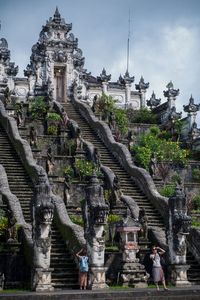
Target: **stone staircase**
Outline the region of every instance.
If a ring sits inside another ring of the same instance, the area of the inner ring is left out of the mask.
[[[67,113],[69,118],[75,120],[78,124],[82,131],[82,135],[84,139],[92,143],[96,147],[97,147],[100,154],[101,162],[104,165],[110,168],[120,179],[120,184],[122,191],[125,195],[130,196],[135,200],[140,208],[145,208],[146,213],[148,217],[149,226],[158,226],[164,228],[164,224],[162,218],[157,210],[153,206],[147,198],[133,181],[124,169],[122,168],[117,160],[109,151],[102,142],[95,132],[75,109],[71,102],[66,103],[62,104],[65,109]],[[113,210],[118,209],[116,206]]]
[[[192,285],[199,285],[200,283],[200,266],[193,255],[190,251],[187,251],[187,258],[186,256],[187,264],[191,266],[190,267],[187,272],[188,276],[188,280],[190,281]]]
[[[161,216],[158,211],[154,208],[152,204],[135,183],[131,179],[125,170],[121,167],[119,163],[109,151],[100,139],[95,132],[89,125],[86,121],[75,108],[71,102],[63,103],[62,104],[69,118],[77,122],[82,131],[82,137],[86,140],[92,143],[96,147],[97,147],[100,154],[102,164],[111,168],[114,173],[120,178],[120,182],[121,188],[124,194],[132,197],[137,203],[140,208],[145,208],[146,213],[148,217],[149,226],[156,226],[165,229],[164,223]],[[193,284],[199,284],[200,274],[200,266],[190,252],[189,252],[187,256],[187,263],[192,265],[188,271],[188,280]],[[141,243],[142,257],[148,251],[150,244],[149,242]]]
[[[31,199],[33,195],[33,185],[31,180],[24,168],[21,161],[14,148],[10,142],[8,137],[6,133],[0,125],[0,162],[4,167],[6,171],[11,192],[17,196],[20,202],[24,216],[26,222],[30,223],[31,221],[30,205]],[[69,252],[58,230],[54,224],[52,230],[52,240],[51,263],[51,267],[55,269],[52,273],[52,283],[55,288],[76,288],[78,285],[78,273],[77,269],[73,260],[70,256]]]
[[[66,249],[66,245],[60,233],[53,223],[52,228],[52,238],[51,259],[51,263],[50,267],[54,269],[52,273],[52,285],[53,285],[55,289],[77,289],[78,287],[78,270],[73,258],[72,257],[68,250]]]

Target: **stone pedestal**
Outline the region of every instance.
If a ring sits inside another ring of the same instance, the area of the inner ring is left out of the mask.
[[[41,268],[37,268],[33,271],[32,282],[32,290],[35,291],[53,291],[54,289],[54,288],[51,283],[51,272],[54,270],[51,268],[45,269]]]
[[[90,278],[90,283],[89,285],[90,289],[103,289],[108,288],[108,285],[106,284],[105,277],[105,273],[107,269],[108,268],[102,267],[91,267]]]
[[[191,283],[188,281],[187,276],[187,271],[190,267],[190,265],[170,265],[169,268],[169,272],[172,285],[173,284],[177,287],[191,286]]]

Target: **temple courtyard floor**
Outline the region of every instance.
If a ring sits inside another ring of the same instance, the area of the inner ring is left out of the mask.
[[[158,292],[155,288],[137,289],[121,289],[111,290],[113,289],[105,290],[82,290],[84,291],[76,290],[66,290],[50,292],[39,292],[17,291],[14,292],[10,291],[0,291],[0,299],[3,300],[66,300],[113,300],[117,299],[122,300],[154,300],[171,299],[169,300],[178,299],[184,300],[187,299],[196,300],[200,300],[200,285],[196,286],[180,288],[175,287],[171,288],[167,291],[162,290],[161,288]]]

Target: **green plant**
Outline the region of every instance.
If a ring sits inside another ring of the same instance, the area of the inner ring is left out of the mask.
[[[192,170],[192,179],[196,181],[200,181],[200,169],[199,168],[195,168],[193,169]]]
[[[175,185],[164,185],[159,191],[161,195],[166,197],[170,197],[174,196],[175,192]]]
[[[193,206],[192,204],[194,210],[200,210],[200,195],[197,195],[192,198],[192,202]]]
[[[47,122],[48,121],[58,122],[61,121],[61,117],[58,113],[52,112],[48,112],[46,118]]]
[[[8,219],[5,215],[5,213],[1,208],[0,211],[0,236],[4,236],[6,234],[8,227]]]
[[[70,218],[72,222],[78,225],[83,226],[84,224],[84,222],[82,216],[74,215],[70,215]]]
[[[128,118],[131,123],[140,123],[149,124],[153,124],[157,122],[157,119],[156,115],[151,112],[151,111],[146,108],[142,108],[139,110],[135,110],[131,108],[127,109],[127,114]]]
[[[83,159],[77,158],[76,158],[75,162],[75,166],[76,172],[80,179],[80,180],[84,180],[88,178],[86,177],[92,176],[95,170],[95,167],[94,163],[91,162]]]
[[[47,102],[46,102],[44,97],[42,96],[38,96],[31,102],[30,107],[30,111],[32,119],[35,119],[44,118],[47,112],[49,107]]]
[[[109,115],[112,111],[113,112],[116,105],[116,100],[113,99],[112,96],[109,95],[109,96],[104,93],[103,93],[101,97],[98,100],[98,109],[100,113],[101,113],[103,118],[106,119]]]
[[[174,173],[176,174],[172,175],[171,180],[173,183],[180,183],[181,182],[181,178],[179,174],[178,173]]]
[[[108,219],[108,224],[119,222],[122,218],[121,216],[114,214],[109,214]]]
[[[47,133],[49,135],[56,135],[57,133],[57,126],[53,124],[49,125],[48,124]]]
[[[114,113],[116,124],[120,131],[122,135],[126,135],[128,132],[128,120],[127,115],[125,110],[121,108],[115,108],[114,111]]]
[[[192,217],[192,227],[200,227],[200,223],[197,219],[196,217]]]
[[[74,171],[72,167],[70,166],[65,166],[63,170],[64,175],[67,175],[71,178],[75,177],[74,176]]]
[[[187,160],[188,152],[187,150],[181,148],[178,142],[174,142],[170,140],[167,140],[163,138],[160,138],[161,131],[157,128],[155,126],[152,128],[150,128],[150,132],[141,135],[137,145],[134,145],[131,149],[135,156],[135,159],[137,163],[148,170],[149,166],[149,164],[152,154],[155,153],[157,158],[157,162],[163,161],[167,161],[182,165],[186,164]]]

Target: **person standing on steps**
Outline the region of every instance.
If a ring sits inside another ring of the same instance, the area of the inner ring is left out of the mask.
[[[160,255],[162,255],[166,252],[162,248],[154,246],[152,248],[152,254],[150,255],[150,259],[152,259],[153,263],[152,274],[154,282],[156,286],[157,290],[159,290],[159,282],[162,282],[163,284],[164,290],[168,290],[168,288],[166,286],[164,274],[161,264],[160,259]]]
[[[84,289],[84,291],[87,287],[88,277],[89,263],[89,259],[87,255],[87,252],[85,248],[84,248],[80,250],[76,255],[79,261],[79,281],[80,289]]]

